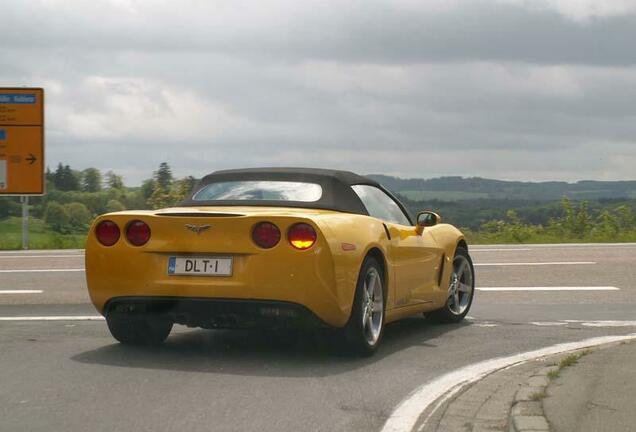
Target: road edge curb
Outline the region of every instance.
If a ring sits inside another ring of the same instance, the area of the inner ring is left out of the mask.
[[[548,377],[549,373],[554,371],[558,371],[558,366],[548,366],[540,369],[527,380],[525,384],[515,394],[511,407],[508,419],[508,428],[509,432],[527,432],[525,431],[547,432],[551,431],[550,425],[544,412],[542,400],[545,396],[550,381]]]
[[[613,343],[636,339],[636,332],[624,335],[612,335],[600,336],[573,342],[567,342],[505,357],[499,357],[468,365],[438,377],[421,385],[414,390],[396,406],[383,425],[381,432],[397,432],[414,431],[417,423],[424,412],[430,407],[436,409],[442,401],[447,400],[468,385],[472,384],[497,371],[509,367],[513,367],[536,359],[575,351],[602,345],[609,345]]]

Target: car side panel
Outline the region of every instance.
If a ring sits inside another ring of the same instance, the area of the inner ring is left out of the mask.
[[[429,232],[419,235],[414,227],[395,224],[390,224],[389,228],[391,235],[391,245],[389,249],[389,254],[393,262],[396,282],[396,307],[403,307],[432,302],[431,297],[436,286],[440,260],[442,254],[435,239]]]
[[[334,265],[334,274],[338,299],[340,307],[348,318],[350,314],[360,269],[364,259],[372,249],[378,249],[384,258],[386,282],[387,308],[394,304],[395,288],[394,273],[392,269],[392,263],[387,260],[387,249],[389,242],[382,222],[377,219],[367,216],[342,213],[333,213],[331,214],[322,214],[314,219],[316,223],[324,233],[329,245]]]
[[[450,278],[453,270],[452,265],[453,260],[458,243],[465,238],[462,232],[452,225],[448,224],[439,224],[432,227],[425,228],[436,240],[444,255],[444,262],[441,275],[439,279],[441,282],[434,292],[433,300],[437,308],[443,307],[447,300],[448,295],[447,290],[450,283]]]

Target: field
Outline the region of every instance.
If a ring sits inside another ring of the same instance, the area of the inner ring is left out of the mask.
[[[398,192],[409,199],[415,201],[441,200],[446,201],[458,201],[472,199],[489,198],[489,194],[484,192],[475,192],[453,191],[416,190],[403,190]]]
[[[30,218],[29,223],[29,249],[66,249],[83,248],[85,241],[85,234],[62,234],[54,232],[48,229],[42,220],[35,218]],[[21,218],[17,217],[10,217],[0,221],[0,250],[13,250],[22,248],[22,237]]]

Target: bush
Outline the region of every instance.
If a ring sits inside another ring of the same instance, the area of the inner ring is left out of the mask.
[[[45,212],[45,222],[55,231],[62,233],[66,233],[70,231],[70,216],[68,211],[62,205],[55,201],[53,201],[48,203]]]
[[[71,226],[75,229],[85,229],[92,219],[92,214],[84,204],[77,202],[72,202],[64,205],[64,207],[68,213],[69,217],[69,222]]]
[[[21,216],[21,204],[17,202],[17,199],[12,197],[0,197],[0,219],[2,219],[11,216]]]
[[[111,212],[115,212],[122,211],[126,209],[124,205],[119,201],[114,199],[108,201],[106,208],[106,212],[110,213]]]

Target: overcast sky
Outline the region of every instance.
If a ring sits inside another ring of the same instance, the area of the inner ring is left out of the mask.
[[[454,175],[525,180],[636,179],[636,0],[461,0],[243,1],[23,0],[3,2],[0,17],[0,85],[44,86],[47,98],[47,164],[52,167],[61,161],[79,169],[91,166],[124,174],[127,184],[137,184],[166,160],[178,176],[200,176],[217,169],[253,166],[316,166],[411,177]]]

